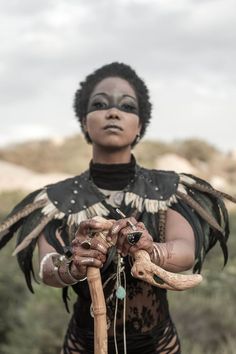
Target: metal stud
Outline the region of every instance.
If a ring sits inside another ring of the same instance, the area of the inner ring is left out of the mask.
[[[71,202],[71,204],[75,204],[77,202],[73,199],[69,202]]]
[[[57,205],[58,205],[58,201],[54,200],[54,204]]]
[[[74,195],[75,194],[78,194],[78,191],[77,190],[73,190]]]
[[[70,209],[69,208],[68,213],[72,213],[72,210]]]
[[[163,199],[163,196],[161,194],[160,199]]]
[[[157,191],[160,189],[156,186],[155,189]]]
[[[78,184],[78,181],[76,180],[75,179],[74,184]]]

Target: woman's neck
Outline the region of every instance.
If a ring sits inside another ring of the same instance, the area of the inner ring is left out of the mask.
[[[93,146],[93,158],[92,158],[94,163],[107,164],[116,164],[129,163],[131,160],[131,149],[130,147],[126,147],[122,149],[117,149],[106,148],[98,146]]]

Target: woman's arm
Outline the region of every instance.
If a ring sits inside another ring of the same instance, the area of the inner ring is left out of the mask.
[[[112,223],[107,220],[99,218],[99,220],[89,219],[80,223],[75,239],[72,242],[72,256],[69,261],[67,257],[56,252],[55,248],[50,245],[46,240],[43,234],[40,235],[38,242],[40,265],[40,277],[44,283],[50,286],[59,288],[74,284],[78,282],[86,279],[87,269],[90,266],[98,268],[102,267],[106,260],[106,255],[110,244],[105,239],[101,239],[95,236],[91,238],[91,231],[96,232],[103,230],[107,230],[111,227]],[[56,232],[55,236],[61,244],[63,246],[65,246],[59,232]]]
[[[40,277],[45,284],[49,286],[60,288],[73,284],[82,279],[86,275],[82,275],[74,264],[73,262],[68,262],[65,256],[59,254],[46,240],[44,234],[41,234],[38,240],[38,244],[40,267],[40,271],[39,273]],[[64,245],[62,240],[60,239],[61,244]]]
[[[154,243],[154,247],[153,254],[151,257],[152,261],[166,270],[174,272],[178,272],[186,270],[192,268],[195,258],[195,242],[194,233],[192,228],[186,219],[180,214],[172,209],[168,209],[167,214],[166,226],[165,233],[165,243]]]
[[[111,239],[116,235],[117,239],[117,247],[124,257],[128,254],[132,255],[139,250],[145,250],[148,252],[153,263],[159,265],[166,270],[173,272],[180,272],[189,269],[193,266],[195,257],[195,240],[192,228],[185,218],[175,211],[171,209],[168,209],[165,233],[165,243],[159,243],[153,242],[153,239],[143,223],[137,221],[133,218],[127,218],[116,221],[110,231]],[[134,245],[129,245],[128,236],[132,231],[132,229],[129,225],[129,220],[135,226],[136,230],[142,232],[142,235],[139,241]]]

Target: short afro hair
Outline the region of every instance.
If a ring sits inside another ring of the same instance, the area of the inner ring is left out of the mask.
[[[142,138],[150,121],[151,115],[151,110],[152,106],[150,102],[149,93],[148,89],[145,83],[136,73],[130,66],[123,63],[113,62],[114,63],[107,64],[96,70],[91,74],[86,77],[84,81],[80,82],[80,86],[75,94],[74,103],[73,107],[77,118],[80,123],[81,127],[87,141],[91,143],[90,137],[84,132],[83,125],[84,120],[87,114],[88,104],[89,98],[95,87],[99,82],[106,78],[111,77],[118,77],[127,80],[134,90],[136,94],[138,100],[139,110],[139,117],[141,124],[140,138]]]

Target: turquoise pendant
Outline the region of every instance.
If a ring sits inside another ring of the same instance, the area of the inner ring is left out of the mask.
[[[119,286],[116,291],[116,297],[121,300],[122,300],[124,299],[126,295],[126,291],[123,286]]]

